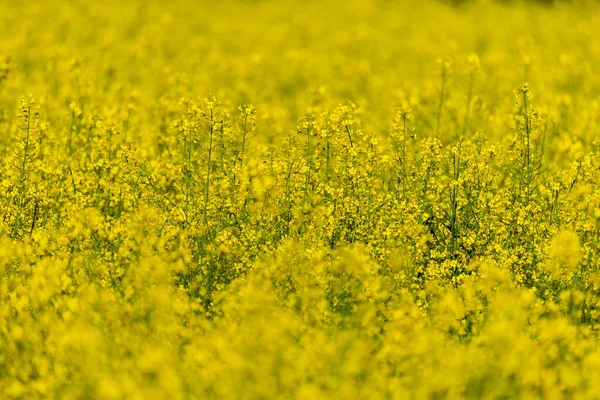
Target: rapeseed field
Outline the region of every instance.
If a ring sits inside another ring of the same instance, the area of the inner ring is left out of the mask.
[[[0,1],[0,399],[335,399],[600,398],[600,25],[600,4],[594,1],[534,2],[369,0],[76,1]]]

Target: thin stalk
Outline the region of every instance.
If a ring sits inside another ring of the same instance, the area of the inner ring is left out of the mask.
[[[445,64],[442,67],[441,82],[441,86],[439,103],[437,116],[436,133],[436,134],[439,133],[440,123],[443,105],[445,95],[446,77],[447,73]]]
[[[73,155],[73,130],[75,127],[75,111],[74,109],[71,113],[71,126],[69,129],[69,156]]]
[[[528,113],[527,94],[525,91],[523,94],[523,103],[525,123],[526,143],[525,160],[525,169],[526,177],[525,175],[526,193],[526,205],[528,205],[530,200],[530,193],[531,177],[532,173],[531,168],[531,137],[529,117]]]
[[[242,171],[243,167],[245,148],[246,148],[247,134],[247,125],[248,115],[246,112],[244,115],[243,129],[242,132],[242,141],[239,158],[240,171]],[[237,176],[234,171],[233,184],[234,182],[234,188],[237,181]]]
[[[221,121],[221,125],[219,131],[219,142],[220,158],[221,168],[224,175],[226,172],[225,164],[226,154],[225,138],[224,129],[224,125],[225,127],[224,121]]]
[[[303,231],[304,219],[304,208],[306,207],[306,203],[308,199],[310,179],[311,172],[312,158],[310,150],[310,143],[311,131],[309,126],[306,131],[307,133],[306,158],[307,162],[307,169],[305,177],[305,183],[303,200],[302,209],[302,221],[300,225],[300,233],[304,232]]]
[[[450,248],[452,253],[454,253],[456,244],[457,234],[457,214],[458,200],[459,190],[458,181],[460,174],[460,149],[461,145],[459,143],[458,152],[455,154],[453,154],[453,179],[451,197],[451,218],[450,222],[451,238],[451,244]]]
[[[242,168],[243,167],[244,155],[246,145],[247,135],[247,123],[248,115],[249,114],[245,113],[244,120],[243,128],[242,143],[240,155],[240,168]]]
[[[292,203],[291,196],[291,177],[294,161],[293,163],[291,151],[292,147],[292,137],[290,134],[288,142],[288,165],[289,163],[288,172],[286,178],[286,199],[287,207],[286,214],[287,230],[286,234],[290,232],[291,226]]]
[[[30,229],[29,236],[31,239],[38,217],[38,203],[37,198],[34,204],[34,209],[33,216]]]
[[[351,149],[353,146],[353,142],[350,130],[348,126],[349,125],[344,125],[348,136],[349,142]]]
[[[469,84],[468,95],[468,99],[466,107],[466,110],[463,123],[462,136],[464,137],[467,127],[468,119],[470,115],[470,109],[471,105],[473,88],[475,74],[473,71],[470,75]]]
[[[192,156],[191,137],[191,128],[190,128],[186,137],[184,141],[184,157],[186,165],[185,166],[185,173],[184,177],[185,181],[185,210],[186,226],[190,225],[189,224],[189,212],[191,192],[191,160]]]
[[[331,165],[331,145],[328,137],[326,144],[326,170],[325,181],[328,185],[329,182]]]
[[[213,112],[212,107],[210,112],[209,135],[209,145],[208,149],[207,170],[207,174],[206,178],[204,202],[203,217],[204,224],[207,225],[207,210],[209,199],[210,180],[211,166],[212,151],[213,135]]]
[[[305,202],[308,195],[308,189],[310,181],[311,170],[312,160],[310,149],[310,141],[311,133],[310,128],[307,128],[307,144],[306,151],[307,165],[307,169],[305,179]]]
[[[24,184],[26,177],[26,170],[28,161],[29,149],[30,145],[31,123],[31,106],[28,106],[28,114],[26,132],[24,143],[23,153],[23,157],[20,166],[20,176],[19,180],[20,184],[19,193],[20,197],[19,202],[20,209],[22,205],[22,198],[24,191]]]
[[[406,166],[407,162],[406,157],[406,153],[407,133],[406,128],[407,130],[407,120],[406,112],[403,113],[403,133],[402,156],[402,181],[403,199],[406,195],[406,177],[407,179]]]

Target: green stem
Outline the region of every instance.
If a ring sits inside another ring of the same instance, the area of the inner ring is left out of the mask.
[[[441,86],[439,103],[437,117],[436,134],[439,133],[440,123],[443,105],[445,93],[446,77],[447,72],[445,66],[442,66]]]
[[[407,119],[406,112],[404,112],[403,115],[403,134],[402,157],[402,183],[403,197],[405,197],[406,193],[406,178],[407,180],[406,166],[407,162],[406,157],[406,148],[407,136],[406,138],[407,133],[406,128],[407,130]]]
[[[526,200],[526,205],[528,205],[530,200],[530,187],[532,178],[531,163],[531,136],[529,118],[528,112],[527,97],[527,93],[523,91],[523,98],[525,125],[526,141],[525,164],[526,170],[525,168]]]
[[[466,132],[468,120],[470,114],[470,110],[472,97],[474,78],[474,73],[471,73],[469,83],[468,98],[465,115],[463,123],[463,124],[462,134],[463,138]]]
[[[30,145],[31,121],[31,106],[28,106],[26,135],[25,136],[23,151],[23,157],[21,161],[19,183],[20,183],[19,190],[19,208],[22,208],[23,202],[23,197],[25,189],[25,184],[27,169],[28,158]]]
[[[192,156],[191,137],[191,130],[190,128],[184,142],[184,154],[186,166],[184,178],[186,187],[185,200],[185,210],[186,226],[189,225],[189,209],[191,193],[191,160]]]
[[[203,220],[205,225],[207,225],[207,210],[209,199],[210,178],[211,170],[212,147],[213,139],[213,112],[212,108],[210,113],[209,134],[209,144],[208,151],[207,168],[207,172],[205,188],[205,194],[203,214]]]

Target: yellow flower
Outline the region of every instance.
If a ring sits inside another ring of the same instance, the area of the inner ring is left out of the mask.
[[[554,262],[565,266],[569,272],[573,272],[575,268],[583,257],[583,252],[580,243],[579,236],[575,232],[568,230],[560,230],[555,234],[550,243],[549,254]]]

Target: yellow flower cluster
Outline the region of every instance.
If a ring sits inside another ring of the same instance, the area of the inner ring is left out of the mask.
[[[592,1],[546,3],[530,2],[381,0],[168,2],[35,0],[26,2],[4,1],[0,9],[0,399],[218,399],[591,398],[600,397],[600,79],[595,71],[600,61],[600,5]]]

